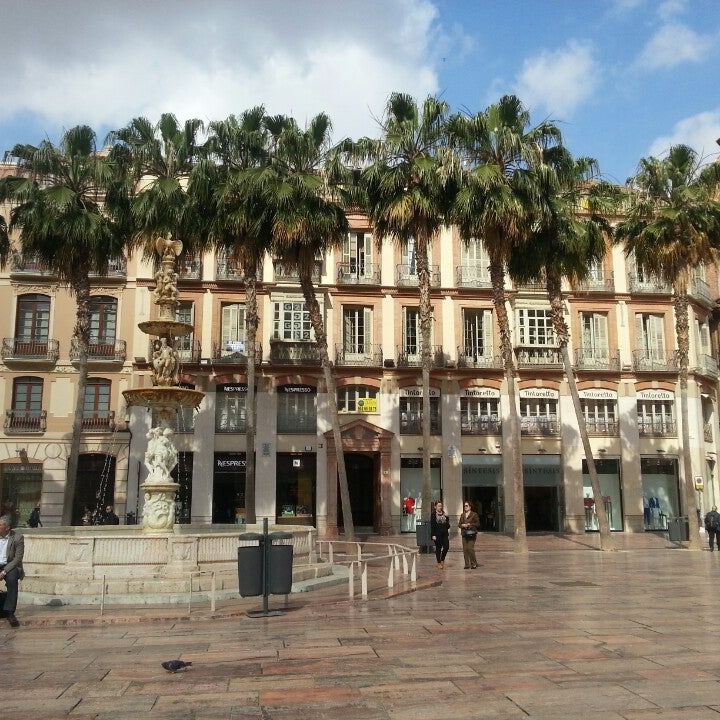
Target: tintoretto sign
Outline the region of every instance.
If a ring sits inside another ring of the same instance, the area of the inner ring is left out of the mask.
[[[556,399],[559,397],[559,392],[556,390],[548,388],[528,388],[519,390],[519,398],[533,398]]]
[[[591,389],[580,390],[578,395],[582,398],[587,399],[617,399],[617,392],[612,390],[601,388],[589,388]]]
[[[647,389],[638,391],[637,396],[638,399],[647,400],[674,400],[675,396],[673,392],[661,389]]]
[[[500,392],[498,389],[485,387],[473,387],[460,390],[460,397],[473,398],[494,398],[496,399],[500,397]]]
[[[399,389],[399,397],[423,397],[422,387],[406,387]],[[430,397],[440,397],[440,393],[439,389],[430,387]]]

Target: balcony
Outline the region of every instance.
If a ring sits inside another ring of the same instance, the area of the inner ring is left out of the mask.
[[[713,431],[712,422],[706,421],[703,426],[703,431],[704,441],[708,443],[713,443]]]
[[[521,435],[526,436],[559,436],[559,424],[557,418],[537,417],[521,417]]]
[[[224,346],[217,343],[213,344],[212,360],[213,364],[232,364],[247,365],[248,359],[247,353],[245,349],[245,343],[241,341],[229,343]],[[259,342],[256,346],[256,365],[259,365],[262,360],[262,348]]]
[[[23,410],[13,409],[6,411],[4,426],[5,434],[37,434],[44,433],[46,429],[46,410]]]
[[[422,356],[419,348],[413,353],[398,348],[397,357],[397,367],[422,367]],[[431,368],[443,368],[450,367],[451,363],[442,346],[434,346],[431,350]]]
[[[172,413],[169,423],[169,427],[177,434],[186,434],[194,432],[195,416],[194,408],[185,407],[180,409],[176,412]],[[152,421],[153,426],[160,425],[160,419],[153,412]]]
[[[609,277],[596,278],[588,278],[577,285],[576,292],[594,293],[596,292],[605,293],[614,293],[614,278],[611,274]]]
[[[555,347],[535,346],[516,346],[515,352],[518,368],[559,368],[563,365],[560,356],[559,349]]]
[[[178,274],[179,281],[202,280],[202,262],[200,258],[193,255],[189,255],[185,256],[181,255],[177,260],[176,265],[176,271]]]
[[[55,275],[48,265],[42,262],[37,256],[31,255],[27,255],[17,252],[11,254],[10,263],[10,272],[11,276],[15,275],[41,277],[50,277]]]
[[[278,260],[273,260],[274,274],[275,282],[288,283],[299,283],[300,279],[297,267],[287,265]],[[319,284],[321,277],[322,261],[317,261],[314,266],[311,278],[314,284]]]
[[[403,418],[401,412],[400,427],[400,435],[422,435],[422,417]],[[430,434],[434,436],[441,435],[442,433],[440,417],[433,416],[435,417],[431,417],[430,428]]]
[[[674,420],[662,419],[644,418],[640,417],[638,421],[639,431],[640,437],[677,437],[677,428]]]
[[[698,363],[694,369],[695,373],[716,379],[718,378],[720,374],[717,360],[711,356],[703,354],[698,357]]]
[[[704,280],[698,277],[694,277],[690,283],[688,289],[688,296],[694,299],[707,307],[714,307],[714,300],[711,293],[709,284]]]
[[[458,367],[465,368],[477,368],[502,369],[503,365],[501,356],[487,355],[478,354],[464,348],[458,346],[457,350],[458,356]]]
[[[381,281],[380,265],[369,263],[360,266],[356,263],[341,263],[337,265],[337,283],[344,285],[379,285]]]
[[[515,284],[515,289],[520,292],[545,293],[547,292],[547,287],[545,279],[538,279],[538,280]]]
[[[243,268],[220,253],[217,258],[216,273],[216,280],[221,281],[226,281],[244,283],[246,279],[246,274]],[[262,281],[262,264],[259,264],[256,274],[256,281]]]
[[[125,279],[127,275],[127,260],[123,257],[111,259],[108,263],[107,271],[103,273],[95,272],[90,271],[89,276],[92,279]]]
[[[82,419],[82,430],[94,433],[109,433],[115,431],[115,411],[107,411],[97,410],[95,411],[84,411]]]
[[[495,435],[502,435],[502,425],[500,419],[492,417],[482,417],[475,416],[468,418],[462,416],[461,423],[461,435],[476,435],[480,436]]]
[[[380,346],[375,345],[363,347],[363,352],[352,351],[341,346],[336,346],[336,357],[335,361],[336,365],[341,366],[374,367],[381,367],[383,364],[383,354]]]
[[[91,342],[88,346],[87,359],[88,363],[123,363],[126,358],[126,340],[117,340],[119,341],[99,342]],[[71,362],[76,363],[80,360],[80,352],[74,337],[71,342],[70,357]]]
[[[319,365],[321,361],[319,351],[316,343],[304,341],[296,341],[270,340],[270,356],[269,360],[271,364],[286,365]]]
[[[628,285],[630,293],[641,294],[671,294],[671,288],[669,284],[652,277],[640,276],[636,274],[630,274],[628,277]]]
[[[677,356],[675,352],[669,357],[647,350],[635,350],[633,353],[633,369],[638,372],[678,372]]]
[[[587,432],[589,436],[594,436],[615,437],[619,436],[619,425],[618,421],[614,419],[594,418],[586,418],[585,420]]]
[[[402,264],[396,266],[396,285],[399,287],[418,287],[419,283],[418,279],[417,268],[413,265]],[[430,287],[439,287],[440,283],[440,273],[438,265],[429,265]]]
[[[492,285],[488,269],[475,265],[468,266],[456,266],[456,286],[462,288],[491,288]]]
[[[57,340],[53,339],[37,339],[18,337],[20,338],[4,338],[0,356],[5,363],[13,362],[56,363],[59,357],[59,344]]]
[[[581,347],[575,349],[575,369],[582,370],[620,371],[620,361],[619,354],[611,354],[608,348]]]

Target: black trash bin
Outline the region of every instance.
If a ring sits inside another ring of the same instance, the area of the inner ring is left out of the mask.
[[[258,545],[238,547],[238,576],[239,594],[243,597],[259,596],[263,594],[263,549],[262,544],[264,536],[259,533],[244,533],[240,535],[240,539],[246,541],[257,541]]]
[[[268,562],[268,594],[288,595],[291,591],[292,581],[293,545],[271,545],[268,549],[269,553]]]
[[[433,549],[433,542],[431,538],[431,526],[429,522],[424,522],[420,521],[416,523],[416,543],[421,553],[430,553]]]
[[[257,541],[257,545],[238,547],[238,580],[239,594],[243,597],[274,594],[288,595],[291,591],[292,579],[293,545],[275,545],[274,541],[292,539],[292,534],[287,532],[275,532],[273,533],[242,533],[238,539],[245,541]],[[262,565],[265,561],[267,565],[265,572]]]
[[[668,537],[670,541],[675,542],[689,541],[689,525],[688,518],[680,516],[681,517],[672,517],[668,519]]]

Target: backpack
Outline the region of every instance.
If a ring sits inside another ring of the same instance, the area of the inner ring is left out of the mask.
[[[708,519],[707,529],[714,531],[720,531],[720,513],[716,512],[710,512]]]

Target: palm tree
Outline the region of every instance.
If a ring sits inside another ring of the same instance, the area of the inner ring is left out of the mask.
[[[36,256],[67,285],[77,304],[75,326],[72,341],[78,352],[78,373],[76,403],[68,461],[62,518],[63,524],[69,525],[72,521],[83,418],[82,410],[88,375],[87,359],[90,334],[90,273],[105,275],[109,261],[122,257],[129,235],[127,223],[127,198],[117,166],[107,155],[97,152],[95,132],[87,126],[77,126],[66,131],[57,146],[45,140],[39,146],[17,145],[8,153],[16,167],[16,173],[0,180],[0,202],[11,202],[10,229],[18,229],[22,253]]]
[[[4,266],[10,253],[10,241],[7,223],[4,217],[0,215],[0,266]]]
[[[330,144],[331,121],[322,113],[311,119],[306,129],[301,129],[292,118],[281,117],[266,118],[265,123],[272,136],[272,158],[270,171],[262,173],[257,181],[273,209],[272,215],[274,248],[284,265],[297,269],[304,298],[312,325],[319,354],[329,402],[336,457],[345,536],[347,540],[354,540],[354,530],[340,424],[337,406],[337,393],[333,364],[330,360],[325,322],[319,305],[313,280],[317,259],[330,249],[341,247],[348,230],[348,221],[335,184],[333,156],[334,152]]]
[[[637,265],[673,286],[681,413],[683,472],[682,512],[689,517],[691,530],[689,540],[691,549],[701,549],[701,540],[694,526],[698,507],[693,481],[690,447],[687,384],[689,357],[689,333],[688,288],[692,271],[700,265],[716,262],[720,236],[720,206],[715,198],[720,180],[720,168],[716,162],[704,167],[701,159],[693,149],[685,145],[677,145],[670,148],[668,155],[661,159],[650,157],[641,159],[636,175],[628,180],[629,187],[627,217],[616,228],[616,240],[624,243],[626,256],[634,255]]]
[[[591,158],[574,159],[566,148],[559,146],[550,149],[545,155],[545,166],[541,168],[542,208],[521,253],[515,253],[511,256],[508,268],[511,276],[519,282],[545,277],[555,335],[572,399],[579,431],[588,468],[598,521],[601,550],[612,550],[613,546],[610,530],[569,349],[569,331],[563,308],[562,280],[566,277],[573,286],[587,279],[592,265],[603,260],[607,249],[607,240],[611,235],[611,227],[605,215],[616,205],[616,195],[611,187],[603,183],[592,182],[598,175],[597,162]],[[584,203],[584,213],[579,211]]]
[[[422,520],[430,519],[432,496],[430,464],[431,428],[430,393],[432,315],[429,252],[431,242],[448,218],[456,188],[454,159],[448,149],[447,128],[450,107],[445,103],[429,96],[420,106],[409,94],[393,93],[388,100],[382,122],[382,136],[378,139],[363,138],[356,143],[354,153],[359,160],[367,164],[360,176],[360,184],[367,213],[372,223],[378,246],[386,236],[405,247],[414,242],[419,292],[419,315],[421,334],[423,469],[422,494]]]
[[[509,259],[527,237],[538,210],[540,193],[534,168],[542,162],[544,151],[560,141],[560,132],[552,123],[544,123],[531,128],[529,114],[516,96],[505,96],[484,111],[470,117],[457,116],[451,123],[451,133],[462,157],[465,173],[453,213],[463,239],[481,238],[489,255],[493,301],[500,337],[502,358],[510,406],[510,432],[505,436],[512,469],[516,550],[527,553],[520,425],[517,407],[516,371],[506,306],[505,281],[505,268]]]
[[[193,175],[189,188],[191,195],[204,194],[209,197],[212,207],[208,237],[243,269],[246,292],[246,351],[247,355],[246,436],[246,457],[245,502],[247,523],[256,523],[255,461],[256,411],[255,377],[257,358],[258,307],[257,300],[257,277],[265,252],[270,249],[272,241],[272,227],[271,216],[255,181],[257,175],[267,168],[269,157],[268,133],[264,126],[265,110],[260,106],[244,112],[239,118],[232,115],[221,121],[214,121],[209,124],[209,136],[205,149],[211,162],[201,162]]]

